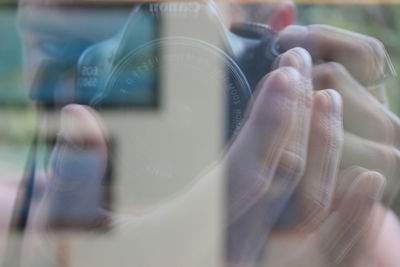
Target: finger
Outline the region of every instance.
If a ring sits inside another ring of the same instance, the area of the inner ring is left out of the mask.
[[[271,73],[268,78],[263,81],[258,94],[253,104],[249,115],[243,127],[228,152],[226,160],[228,183],[228,197],[229,201],[228,214],[229,222],[238,217],[260,197],[264,194],[270,183],[274,174],[283,148],[286,143],[292,128],[296,106],[297,98],[300,91],[299,87],[300,75],[297,70],[290,68],[282,68]]]
[[[284,150],[279,163],[279,167],[283,167],[288,171],[301,175],[304,171],[305,165],[305,160],[307,156],[308,137],[310,128],[310,123],[313,103],[312,92],[313,88],[311,78],[311,70],[312,64],[310,56],[303,48],[294,48],[285,53],[279,60],[279,67],[293,67],[299,70],[300,74],[302,75],[300,89],[303,93],[299,95],[296,110],[296,120],[294,121],[293,130],[284,148]]]
[[[290,26],[283,30],[279,35],[279,45],[284,51],[291,48],[299,46],[305,48],[315,60],[332,61],[339,62],[345,66],[355,78],[363,84],[370,84],[378,80],[383,76],[386,66],[387,54],[383,45],[380,41],[371,37],[359,34],[325,25],[297,26]]]
[[[373,86],[368,86],[367,89],[370,94],[375,97],[376,101],[377,100],[387,108],[389,107],[389,103],[388,99],[387,92],[385,84],[381,84]]]
[[[337,210],[329,216],[329,217],[315,234],[318,246],[322,254],[329,263],[334,266],[339,266],[344,263],[354,262],[360,260],[355,258],[357,247],[362,239],[363,235],[373,223],[373,210],[375,203],[377,203],[381,197],[385,182],[384,176],[376,172],[365,172],[360,175],[349,189],[345,197]]]
[[[324,266],[328,267],[332,266],[360,266],[353,263],[359,260],[356,251],[364,232],[368,231],[374,220],[375,214],[374,204],[379,201],[385,182],[384,177],[378,173],[367,171],[361,173],[356,177],[352,177],[353,183],[348,189],[346,195],[341,202],[339,208],[331,214],[321,225],[319,229],[311,234],[310,238],[302,242],[298,250],[294,251],[291,255],[284,260],[284,266]]]
[[[311,58],[307,51],[301,48],[294,48],[282,55],[277,63],[277,67],[292,67],[297,68],[302,76],[302,89],[304,93],[298,99],[298,103],[296,107],[296,120],[294,121],[293,130],[282,153],[275,176],[266,194],[264,201],[264,209],[268,210],[268,219],[262,218],[262,220],[266,220],[266,227],[273,227],[280,215],[279,227],[284,227],[293,223],[291,219],[294,215],[295,203],[287,204],[304,173],[306,162],[309,138],[310,125],[313,99],[312,94],[311,70],[312,64]]]
[[[47,223],[52,227],[88,227],[105,226],[99,225],[101,208],[104,208],[104,193],[105,177],[107,169],[108,160],[106,139],[101,126],[99,119],[94,112],[87,107],[76,105],[70,105],[62,109],[61,120],[61,130],[57,138],[56,144],[50,160],[48,173],[49,179],[49,185],[46,192],[45,201],[47,205]]]
[[[400,121],[398,117],[387,109],[384,105],[378,102],[363,86],[358,83],[342,65],[332,62],[319,65],[313,68],[313,78],[315,91],[327,88],[332,88],[338,91],[342,96],[344,109],[343,113],[344,117],[344,128],[348,131],[371,140],[397,146],[400,146]],[[364,120],[368,117],[368,123]]]
[[[312,91],[310,78],[311,66],[311,58],[303,49],[297,48],[286,53],[281,58],[279,68],[292,67],[298,70],[301,75],[301,79],[297,84],[299,92],[295,109],[296,114],[296,118],[293,122],[293,127],[287,140],[280,149],[285,151],[279,151],[284,158],[281,157],[279,164],[270,185],[264,195],[260,196],[248,210],[247,210],[229,226],[228,231],[227,250],[229,262],[234,263],[244,263],[242,264],[256,263],[262,253],[266,240],[265,236],[271,228],[289,199],[299,178],[303,173],[306,154],[311,107],[311,91]],[[247,180],[248,175],[241,178]],[[276,153],[274,157],[280,157]]]
[[[345,169],[354,166],[358,166],[369,169],[376,170],[383,174],[386,178],[388,185],[386,188],[384,196],[384,200],[386,204],[391,203],[393,199],[397,194],[399,190],[400,158],[400,151],[392,147],[384,145],[368,140],[347,132],[345,132],[343,155],[341,162],[341,169]]]
[[[333,208],[335,209],[345,196],[346,193],[357,177],[368,170],[364,168],[357,166],[352,166],[347,168],[340,171],[337,181],[336,188],[334,196]]]
[[[324,90],[316,93],[314,97],[313,113],[312,118],[307,163],[305,173],[300,185],[301,213],[302,213],[301,226],[312,229],[319,225],[326,216],[330,209],[336,184],[336,180],[342,149],[343,138],[342,109],[341,97],[335,90]]]

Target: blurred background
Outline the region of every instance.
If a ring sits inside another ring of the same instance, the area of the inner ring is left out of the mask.
[[[0,122],[0,168],[2,171],[1,177],[8,178],[18,176],[23,170],[24,163],[29,145],[31,141],[34,125],[35,127],[34,111],[30,105],[21,67],[21,47],[16,24],[17,1],[0,1],[0,31],[1,35],[0,42]]]

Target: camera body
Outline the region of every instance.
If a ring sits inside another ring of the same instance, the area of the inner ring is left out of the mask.
[[[211,2],[196,1],[192,2],[148,2],[135,6],[118,32],[109,38],[96,43],[82,42],[66,47],[57,61],[45,62],[31,91],[31,98],[47,107],[57,107],[72,103],[88,105],[104,113],[116,147],[118,161],[115,167],[118,179],[113,179],[113,189],[118,188],[119,203],[133,203],[137,205],[149,206],[169,198],[189,185],[191,180],[206,169],[219,155],[221,146],[231,139],[244,117],[247,106],[258,83],[271,69],[272,64],[279,53],[276,46],[276,34],[266,25],[255,23],[235,23],[228,29],[224,25],[217,9]],[[64,82],[60,78],[67,72],[74,72],[74,86],[69,93],[57,93],[57,85]],[[69,213],[61,217],[54,212],[53,220],[64,223],[65,217],[76,221],[75,225],[87,225],[80,214]],[[88,212],[88,207],[85,212],[93,215],[85,221],[98,221],[97,215]],[[121,109],[133,110],[128,117],[126,111]],[[54,211],[63,208],[54,204]],[[107,197],[97,196],[102,201]]]
[[[48,106],[64,105],[70,103],[84,104],[98,108],[135,108],[156,107],[160,105],[160,83],[165,61],[174,61],[175,68],[179,65],[184,69],[208,70],[210,73],[199,78],[200,82],[213,76],[218,72],[223,76],[221,85],[227,98],[227,113],[229,117],[228,137],[242,120],[244,111],[253,91],[262,77],[269,72],[273,61],[278,54],[275,34],[267,25],[246,22],[233,24],[229,30],[224,26],[217,8],[211,3],[199,1],[192,2],[149,2],[135,6],[121,30],[110,38],[94,44],[81,43],[72,46],[64,52],[63,57],[55,62],[45,63],[44,69],[40,71],[36,86],[31,92],[31,98]],[[68,97],[57,97],[55,88],[62,73],[73,69],[75,73],[75,88],[69,93],[57,94]],[[195,83],[183,85],[195,88]]]
[[[223,73],[223,85],[227,99],[229,122],[227,134],[231,135],[240,122],[252,93],[260,79],[270,70],[272,62],[278,55],[275,35],[269,26],[256,23],[234,23],[229,30],[223,25],[217,9],[212,3],[200,2],[156,2],[142,4],[133,10],[121,31],[111,38],[86,49],[79,58],[76,102],[82,104],[98,107],[152,107],[160,105],[158,95],[161,70],[160,65],[169,60],[175,60],[174,67],[207,69],[220,68]],[[185,86],[194,88],[194,83],[189,82]],[[167,30],[166,24],[171,25]]]

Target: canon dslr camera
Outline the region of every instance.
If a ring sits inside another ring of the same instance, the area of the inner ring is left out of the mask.
[[[243,117],[246,106],[256,85],[269,70],[274,59],[278,54],[276,47],[276,37],[272,30],[266,25],[255,23],[235,23],[229,30],[223,25],[217,9],[212,3],[197,1],[193,2],[160,2],[137,4],[131,12],[125,24],[113,37],[95,44],[88,45],[83,43],[65,52],[65,59],[47,64],[36,82],[37,88],[31,91],[32,98],[48,106],[61,105],[72,103],[86,104],[97,108],[106,107],[120,108],[125,107],[155,107],[160,105],[160,97],[164,75],[169,66],[181,74],[173,79],[181,81],[176,85],[195,90],[202,90],[201,86],[209,86],[206,81],[210,79],[220,79],[221,88],[227,99],[226,103],[228,120],[227,135],[231,135]],[[55,88],[62,73],[71,68],[76,72],[75,90],[64,99],[57,99]],[[82,50],[76,58],[68,55]]]

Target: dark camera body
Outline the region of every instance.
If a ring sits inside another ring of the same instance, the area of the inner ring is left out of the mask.
[[[64,60],[46,63],[36,84],[37,89],[31,90],[31,97],[47,106],[64,105],[72,102],[100,108],[130,108],[156,107],[160,105],[160,86],[161,66],[167,59],[181,60],[182,68],[205,69],[212,69],[215,62],[222,62],[215,67],[224,71],[224,88],[227,98],[227,113],[229,117],[228,136],[230,136],[243,117],[244,111],[254,89],[262,77],[269,72],[273,61],[279,55],[276,46],[276,36],[268,25],[248,22],[233,24],[229,30],[223,25],[217,8],[210,3],[195,1],[193,2],[158,2],[141,4],[135,7],[121,30],[112,37],[92,45],[82,44],[72,48],[72,52],[83,51],[77,58],[68,56],[69,51],[65,52]],[[61,73],[74,68],[76,78],[74,92],[64,99],[57,99],[54,88]],[[165,30],[165,24],[171,24],[170,29]],[[210,79],[206,74],[202,79]],[[184,85],[194,87],[194,83]]]
[[[96,43],[80,42],[65,49],[56,61],[44,62],[31,92],[31,98],[47,107],[60,107],[70,103],[89,105],[97,109],[163,109],[164,113],[169,113],[163,102],[168,96],[166,84],[170,83],[178,88],[173,97],[183,95],[177,102],[181,103],[190,98],[198,113],[207,108],[210,90],[203,89],[212,87],[220,92],[225,116],[223,120],[224,140],[229,141],[244,117],[247,105],[259,81],[271,70],[271,66],[278,54],[276,43],[276,35],[267,25],[246,22],[233,24],[229,30],[224,26],[218,10],[210,3],[196,1],[194,2],[151,2],[138,5],[131,11],[126,22],[116,34],[109,38]],[[187,134],[188,141],[183,140],[181,144],[188,144],[186,150],[162,150],[163,140],[150,140],[150,144],[145,149],[154,146],[154,157],[150,157],[151,170],[145,170],[137,175],[140,179],[155,180],[148,185],[138,182],[132,186],[132,195],[151,194],[151,187],[157,184],[159,190],[152,194],[165,198],[177,191],[174,187],[181,188],[188,184],[188,177],[194,177],[209,164],[210,158],[199,156],[185,165],[187,170],[183,170],[181,162],[188,158],[187,150],[193,152],[198,148],[194,138]],[[56,212],[52,212],[54,221],[61,227],[82,227],[93,226],[86,221],[98,222],[100,218],[89,209],[78,213],[72,212],[61,216]],[[74,72],[75,81],[70,93],[61,94],[56,91],[64,72]],[[161,176],[170,171],[170,176],[177,180],[175,185],[169,181],[165,182]],[[184,131],[192,127],[195,119],[191,119],[188,127],[180,125]],[[157,157],[164,164],[169,167],[157,167]],[[81,214],[85,212],[91,215],[83,220]],[[73,224],[66,221],[65,217],[77,221]],[[62,209],[60,205],[54,204],[53,210]],[[202,134],[210,130],[202,128]],[[132,143],[132,135],[127,142]],[[138,153],[144,150],[135,148]],[[166,131],[158,127],[157,131]],[[170,160],[173,153],[176,158]],[[207,122],[199,124],[208,126]]]
[[[178,61],[174,66],[180,65],[184,69],[197,67],[201,70],[214,67],[223,68],[225,85],[229,108],[229,126],[228,134],[230,135],[239,123],[252,92],[261,78],[270,70],[272,62],[277,55],[274,33],[268,26],[254,23],[240,23],[234,24],[229,31],[222,23],[216,8],[210,4],[202,2],[160,2],[158,3],[147,3],[135,8],[121,31],[112,38],[88,48],[80,57],[78,66],[79,78],[77,82],[77,102],[94,106],[116,107],[131,106],[156,106],[160,104],[157,95],[160,77],[160,64],[168,59]],[[213,62],[222,62],[219,66],[210,66],[204,61]],[[165,29],[164,24],[171,24],[170,29]],[[188,87],[195,87],[193,83],[184,85]]]

